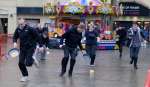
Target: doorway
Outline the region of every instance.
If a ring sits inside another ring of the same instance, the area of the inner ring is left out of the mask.
[[[8,18],[0,18],[0,34],[7,34],[8,30]]]

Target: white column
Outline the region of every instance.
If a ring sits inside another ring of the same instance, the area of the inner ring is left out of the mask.
[[[8,16],[8,34],[13,34],[16,28],[17,23],[16,25],[17,21],[16,8],[11,8],[9,13]]]

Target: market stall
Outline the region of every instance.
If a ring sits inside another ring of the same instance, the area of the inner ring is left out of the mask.
[[[65,32],[71,27],[74,25],[79,24],[81,21],[84,22],[87,26],[89,22],[93,21],[97,27],[97,29],[99,33],[98,47],[96,48],[101,49],[115,49],[115,45],[114,34],[112,28],[112,16],[114,15],[113,6],[112,7],[111,3],[105,2],[98,2],[101,0],[90,0],[87,2],[82,2],[82,0],[79,1],[77,0],[76,1],[63,3],[58,3],[58,4],[54,6],[51,4],[47,3],[45,7],[45,9],[46,9],[50,12],[48,13],[46,13],[55,17],[55,19],[51,19],[49,20],[53,20],[55,23],[51,24],[49,24],[50,27],[50,25],[54,26],[54,24],[55,24],[55,27],[49,29],[51,33],[55,33],[56,35],[56,32],[58,36],[60,36]],[[58,29],[59,27],[59,31],[61,31],[62,32],[57,32]],[[54,34],[53,35],[50,36],[54,36]],[[50,10],[47,9],[52,9]]]

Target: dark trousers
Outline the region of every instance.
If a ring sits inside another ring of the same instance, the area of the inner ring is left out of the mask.
[[[69,58],[70,55],[71,59],[75,59],[77,55],[77,48],[71,48],[67,46],[64,46],[63,50],[64,48],[64,56],[65,58]]]
[[[141,47],[130,47],[130,53],[131,63],[131,65],[133,61],[134,62],[134,66],[137,66],[138,56],[140,48]]]
[[[89,56],[91,59],[91,60],[90,64],[93,65],[95,60],[96,52],[96,45],[86,45],[86,51]]]
[[[68,63],[69,57],[70,56],[71,57],[70,62],[70,63],[69,75],[72,75],[73,70],[76,60],[77,53],[77,49],[75,48],[71,48],[67,46],[64,46],[63,50],[64,48],[64,58],[62,59],[61,66],[62,64],[61,76],[66,72],[66,68]]]
[[[28,72],[26,66],[32,66],[32,65],[34,61],[32,57],[32,56],[34,52],[34,48],[30,48],[26,49],[24,48],[20,48],[19,62],[19,64],[18,64],[21,72],[23,76],[28,76]]]
[[[121,41],[117,41],[117,44],[119,48],[120,58],[122,56],[123,46],[123,42]]]

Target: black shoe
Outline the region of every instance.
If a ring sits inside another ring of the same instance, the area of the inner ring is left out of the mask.
[[[72,77],[72,73],[69,73],[68,76],[71,77]]]
[[[134,69],[138,69],[137,64],[138,57],[137,59],[135,56],[134,61]]]
[[[95,59],[95,55],[89,57],[91,58],[90,65],[94,65]]]
[[[122,58],[122,54],[120,54],[119,57]]]
[[[130,64],[133,64],[133,60],[132,61],[131,59]]]
[[[132,57],[130,63],[131,64],[133,64],[134,58],[135,57]]]
[[[138,68],[136,64],[134,67],[134,69],[136,69],[137,71]]]
[[[65,72],[61,72],[59,76],[62,77],[64,76]]]

